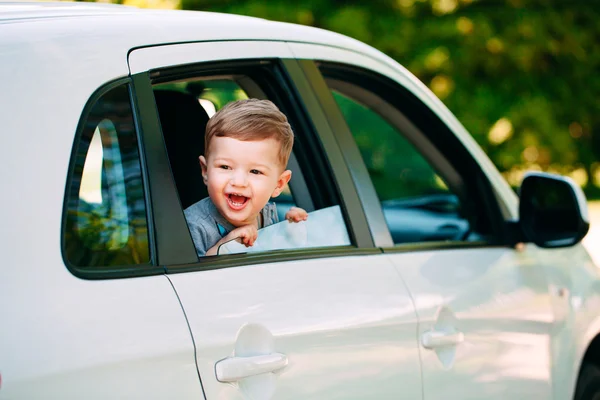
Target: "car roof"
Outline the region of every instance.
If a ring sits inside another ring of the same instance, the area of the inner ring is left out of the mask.
[[[0,2],[0,21],[4,22],[16,20],[20,20],[42,18],[54,18],[75,16],[88,15],[103,15],[117,13],[129,13],[134,12],[135,8],[106,3],[45,2],[41,3],[37,2]]]
[[[71,34],[78,36],[83,32],[93,30],[96,40],[104,37],[108,40],[120,37],[115,43],[116,49],[122,50],[128,46],[127,52],[132,48],[161,44],[214,40],[276,40],[324,44],[366,53],[379,58],[384,55],[363,43],[340,34],[317,28],[238,15],[199,11],[165,10],[140,9],[133,7],[113,4],[78,2],[0,2],[0,26],[17,23],[26,25],[29,29],[21,27],[20,35],[31,30],[31,39],[39,38],[40,31],[39,22],[44,22],[44,34],[51,35],[60,31],[60,37]],[[27,33],[20,41],[27,41]],[[71,20],[65,24],[66,19]]]

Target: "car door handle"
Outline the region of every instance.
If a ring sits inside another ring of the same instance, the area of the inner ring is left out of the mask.
[[[441,347],[454,346],[458,345],[464,341],[464,333],[455,331],[450,332],[442,331],[435,331],[431,330],[424,333],[421,338],[421,342],[423,346],[428,349],[433,349]]]
[[[273,372],[281,369],[287,366],[288,360],[286,355],[278,353],[247,357],[233,357],[227,358],[216,363],[215,368],[217,380],[221,382],[234,382],[244,378],[269,372]]]

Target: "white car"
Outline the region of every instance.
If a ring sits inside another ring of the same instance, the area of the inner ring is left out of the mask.
[[[245,17],[198,12],[141,10],[109,5],[6,3],[0,5],[0,118],[4,143],[0,148],[2,186],[0,296],[0,399],[516,399],[599,399],[600,393],[600,271],[580,243],[589,226],[584,195],[569,179],[538,173],[525,177],[518,198],[457,119],[423,84],[389,57],[358,41],[324,30]],[[281,209],[295,204],[311,212],[323,236],[330,228],[348,239],[285,249],[263,243],[262,251],[197,258],[182,210],[206,195],[197,160],[202,150],[206,120],[227,101],[247,97],[271,99],[288,117],[297,137],[289,167],[294,172],[287,194],[278,201]],[[340,217],[324,223],[317,212],[337,211]]]

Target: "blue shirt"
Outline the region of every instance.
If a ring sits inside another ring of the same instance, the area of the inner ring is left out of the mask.
[[[208,196],[185,209],[184,213],[197,253],[199,257],[205,256],[207,251],[211,248],[224,236],[236,227],[227,221],[219,212]],[[279,222],[276,210],[275,203],[267,203],[261,211],[263,224],[262,228]]]

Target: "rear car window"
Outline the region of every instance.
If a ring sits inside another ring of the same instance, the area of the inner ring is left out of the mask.
[[[303,142],[311,140],[297,121],[291,105],[287,104],[277,91],[273,81],[265,79],[265,70],[262,64],[259,70],[245,69],[243,74],[234,69],[225,69],[220,73],[213,75],[190,76],[189,71],[180,77],[174,73],[170,76],[157,74],[158,82],[154,83],[153,90],[169,161],[179,197],[198,256],[203,259],[208,249],[216,250],[216,255],[268,252],[276,250],[349,246],[351,242],[341,208],[334,199],[329,197],[320,204],[314,204],[313,195],[321,190],[316,186],[313,193],[309,189],[309,184],[318,185],[305,179],[304,175],[312,166],[307,163],[313,161],[315,157],[298,159],[298,155],[302,156]],[[246,247],[235,237],[214,247],[234,229],[228,223],[204,217],[210,216],[207,204],[213,204],[205,201],[209,196],[200,165],[199,156],[205,154],[205,132],[208,121],[228,103],[249,98],[270,99],[286,114],[294,131],[296,138],[287,168],[292,172],[292,179],[279,196],[270,199],[270,204],[263,215],[264,224],[258,231],[258,237],[252,246]],[[293,224],[286,220],[286,213],[293,207],[300,207],[308,213],[308,219]]]
[[[67,188],[65,229],[63,238],[65,257],[70,264],[77,267],[124,266],[148,264],[150,260],[147,217],[143,186],[141,165],[128,85],[124,84],[110,90],[98,98],[85,118],[82,131],[74,151],[73,168]]]

